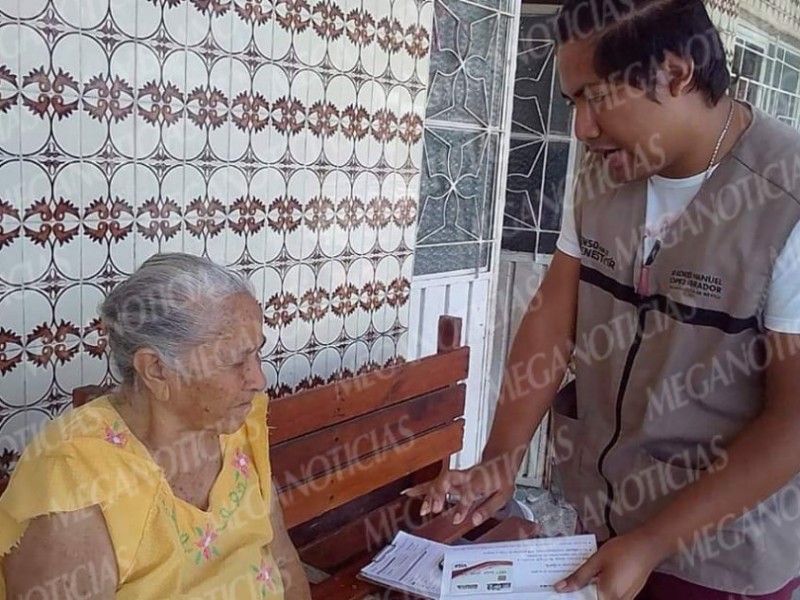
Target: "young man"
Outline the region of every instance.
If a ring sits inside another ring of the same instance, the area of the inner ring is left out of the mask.
[[[500,401],[482,463],[469,470],[446,473],[433,485],[408,492],[426,496],[423,511],[441,512],[449,493],[460,497],[456,520],[483,521],[508,502],[525,448],[553,401],[570,355],[576,356],[576,404],[553,407],[555,455],[566,496],[577,508],[582,527],[604,542],[594,557],[556,589],[569,592],[596,580],[602,600],[654,599],[790,598],[800,569],[800,365],[800,135],[765,114],[726,96],[730,78],[720,40],[700,0],[565,0],[558,21],[558,66],[562,91],[575,105],[575,133],[589,151],[552,265],[519,330],[508,360]]]

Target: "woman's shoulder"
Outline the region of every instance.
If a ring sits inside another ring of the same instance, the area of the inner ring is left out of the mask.
[[[124,424],[110,402],[110,396],[103,396],[78,408],[70,410],[47,423],[32,439],[24,452],[31,458],[55,457],[71,453],[77,448],[85,445],[116,449],[124,448],[129,440]]]

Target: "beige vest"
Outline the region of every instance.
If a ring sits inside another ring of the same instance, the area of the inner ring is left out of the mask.
[[[646,203],[646,181],[612,188],[601,185],[598,170],[585,169],[576,196],[576,219],[582,250],[576,341],[577,402],[572,411],[554,406],[555,454],[566,496],[576,506],[585,529],[603,539],[628,532],[646,522],[666,505],[673,496],[696,479],[699,471],[725,456],[724,447],[756,417],[763,406],[766,356],[762,315],[775,260],[800,217],[800,134],[755,109],[753,122],[667,235],[642,287],[639,282]],[[713,589],[754,594],[772,593],[800,574],[800,476],[753,511],[697,538],[695,545],[664,563],[659,570]]]

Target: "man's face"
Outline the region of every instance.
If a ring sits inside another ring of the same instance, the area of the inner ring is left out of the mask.
[[[569,41],[558,49],[558,68],[562,92],[575,106],[575,136],[587,145],[589,150],[602,156],[613,182],[622,183],[643,179],[660,172],[669,164],[676,136],[671,98],[657,89],[658,103],[648,98],[645,91],[623,83],[624,79],[620,73],[608,80],[602,80],[594,70],[594,42],[591,38],[587,40]]]
[[[266,383],[261,366],[260,351],[264,341],[261,310],[257,302],[248,294],[237,294],[227,298],[209,312],[210,318],[217,320],[217,336],[209,342],[188,350],[183,357],[183,368],[169,377],[173,410],[180,414],[182,420],[196,430],[204,429],[221,433],[231,433],[242,425],[250,409],[254,394],[264,390]]]

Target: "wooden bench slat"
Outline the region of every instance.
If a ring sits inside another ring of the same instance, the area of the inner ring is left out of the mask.
[[[270,434],[272,444],[277,444],[359,416],[375,410],[403,402],[416,396],[460,382],[467,377],[469,361],[469,347],[462,347],[454,350],[370,373],[271,401],[269,411],[268,424],[272,427]]]
[[[359,459],[372,455],[461,417],[464,411],[465,386],[461,384],[440,390],[379,411],[375,411],[335,426],[326,428],[299,438],[287,441],[273,446],[270,450],[273,476],[279,490],[308,481],[328,472],[343,468]]]
[[[303,562],[310,564],[326,572],[334,572],[361,554],[374,552],[385,546],[401,528],[404,517],[416,504],[417,512],[422,502],[401,496],[387,504],[347,523],[343,526],[316,539],[298,551]]]
[[[387,485],[381,486],[374,490],[349,502],[335,510],[329,511],[295,527],[289,530],[290,537],[296,548],[304,548],[318,539],[322,538],[364,515],[368,514],[385,506],[400,497],[401,491],[414,485],[413,474],[399,479]]]
[[[358,461],[342,470],[328,473],[295,488],[284,490],[280,495],[287,527],[291,528],[327,511],[338,507],[378,487],[410,474],[459,450],[462,444],[464,422],[460,419],[445,427],[408,441],[381,453]]]

